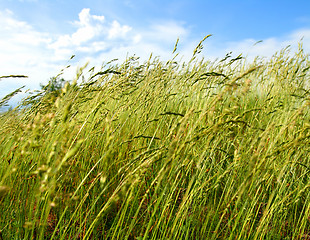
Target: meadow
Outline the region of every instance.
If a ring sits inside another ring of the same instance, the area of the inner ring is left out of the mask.
[[[121,65],[114,61],[103,63],[100,71],[85,66],[78,68],[75,79],[63,85],[60,89],[44,88],[23,100],[19,106],[0,115],[0,239],[219,239],[310,239],[310,61],[301,44],[295,54],[286,48],[267,59],[257,58],[249,63],[240,56],[234,57],[228,54],[225,58],[211,61],[198,57],[203,45],[202,40],[195,49],[191,60],[187,62],[176,61],[177,54],[174,48],[174,58],[166,62],[151,56],[149,60],[142,63],[135,57],[128,57]],[[2,104],[19,90],[1,100]]]

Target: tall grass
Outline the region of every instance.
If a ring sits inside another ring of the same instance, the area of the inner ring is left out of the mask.
[[[98,73],[92,69],[86,73],[86,66],[78,69],[76,79],[69,83],[57,94],[43,92],[24,101],[21,106],[0,116],[0,232],[1,239],[308,239],[310,235],[310,154],[310,125],[309,58],[300,47],[293,57],[287,48],[267,60],[256,59],[250,64],[238,57],[234,59],[230,57],[212,62],[195,58],[202,47],[200,42],[191,60],[187,64],[176,62],[174,58],[166,63],[152,57],[141,65],[133,56],[121,64],[106,63]]]

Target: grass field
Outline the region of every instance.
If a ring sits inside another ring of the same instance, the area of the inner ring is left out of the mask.
[[[78,69],[76,78],[59,90],[49,91],[45,89],[22,102],[20,106],[0,115],[0,239],[267,239],[310,239],[310,57],[304,53],[301,46],[293,55],[287,48],[268,59],[256,59],[251,63],[229,56],[212,62],[196,58],[202,47],[202,41],[195,50],[192,60],[186,63],[177,62],[173,59],[167,62],[152,57],[142,64],[133,56],[121,64],[105,63],[100,71]]]

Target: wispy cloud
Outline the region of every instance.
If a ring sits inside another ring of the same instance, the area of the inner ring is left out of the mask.
[[[11,87],[18,87],[22,84],[26,84],[30,87],[35,85],[33,80],[40,81],[45,80],[41,78],[44,74],[42,74],[41,70],[49,73],[53,70],[55,70],[56,65],[49,62],[49,57],[51,52],[45,47],[53,41],[49,34],[36,31],[31,25],[23,21],[17,20],[13,13],[9,10],[5,10],[0,12],[0,21],[3,27],[0,28],[0,55],[1,53],[0,62],[1,70],[0,74],[3,75],[20,74],[32,76],[33,78],[12,81],[12,79],[3,81],[0,82],[0,97],[6,89],[12,90]]]
[[[276,51],[279,51],[289,46],[292,54],[297,50],[299,42],[303,44],[303,48],[306,53],[310,53],[310,29],[299,29],[282,37],[275,37],[264,39],[263,38],[261,42],[257,43],[258,39],[246,39],[242,41],[236,42],[231,42],[227,44],[226,51],[233,51],[236,53],[243,53],[243,55],[248,57],[249,61],[253,59],[257,56],[268,58],[272,56]]]

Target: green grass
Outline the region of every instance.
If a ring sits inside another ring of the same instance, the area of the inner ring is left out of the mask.
[[[58,92],[42,92],[23,101],[21,106],[2,114],[0,118],[0,239],[308,239],[310,235],[310,125],[309,58],[301,48],[293,56],[285,49],[267,60],[256,59],[249,64],[239,58],[229,58],[212,62],[195,59],[202,47],[201,42],[196,49],[192,60],[187,63],[179,63],[174,60],[163,62],[154,57],[141,65],[136,58],[128,58],[123,64],[106,63],[99,72],[86,71],[86,66],[78,69],[76,79]]]

